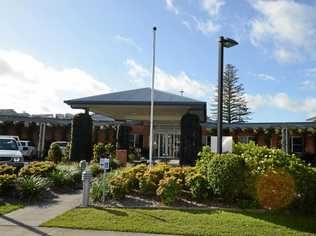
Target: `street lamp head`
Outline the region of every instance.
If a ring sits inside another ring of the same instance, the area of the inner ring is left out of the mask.
[[[228,48],[238,45],[238,42],[230,38],[223,38],[222,41],[224,47]]]

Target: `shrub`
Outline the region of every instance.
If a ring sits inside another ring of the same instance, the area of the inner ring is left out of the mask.
[[[157,196],[159,196],[164,204],[169,205],[170,205],[175,201],[180,187],[179,186],[179,180],[174,176],[170,176],[172,177],[167,177],[161,180],[160,179],[159,185],[156,192],[157,194]]]
[[[64,153],[62,157],[62,161],[64,162],[68,162],[72,159],[70,159],[71,143],[67,143],[66,147],[65,148]]]
[[[293,177],[285,170],[281,169],[268,171],[261,176],[258,182],[257,191],[258,200],[261,205],[262,206],[267,209],[278,209],[288,207],[293,200],[295,195],[294,190],[295,192],[295,186]]]
[[[103,169],[100,167],[99,163],[93,163],[89,165],[89,169],[92,173],[93,177],[97,177],[103,173]]]
[[[38,176],[30,175],[32,176],[28,176],[20,177],[17,180],[17,188],[18,192],[21,196],[22,199],[29,202],[35,200],[39,199],[40,196],[48,189],[49,185],[49,181],[45,178]]]
[[[173,167],[175,168],[170,168],[168,172],[165,173],[165,176],[170,177],[175,177],[178,183],[181,187],[184,187],[185,183],[186,173],[184,168],[180,167]]]
[[[187,184],[190,191],[191,195],[193,199],[201,200],[205,200],[206,199],[212,195],[207,179],[207,178],[199,173],[195,173],[195,174],[188,175],[186,179],[186,184]]]
[[[182,116],[181,121],[180,152],[180,164],[183,165],[194,165],[196,161],[197,155],[201,148],[201,142],[202,138],[201,133],[201,128],[199,116],[198,116],[194,114],[187,113]]]
[[[87,113],[79,113],[81,114],[76,114],[73,119],[72,125],[71,136],[71,152],[70,157],[72,161],[79,161],[83,160],[90,161],[92,157],[92,130],[93,122],[91,116]]]
[[[119,168],[121,164],[119,160],[115,158],[111,158],[110,161],[110,169],[113,170],[118,169]]]
[[[56,169],[56,164],[53,164],[55,163],[48,161],[44,161],[46,162],[32,162],[29,164],[21,168],[20,173],[19,171],[19,176],[23,177],[24,176],[28,176],[33,175],[45,177],[49,175],[52,171]]]
[[[50,173],[48,176],[48,178],[53,186],[59,188],[76,188],[81,182],[81,173],[80,169],[76,169],[68,168],[68,169],[64,167],[62,168],[58,168]]]
[[[207,177],[212,191],[217,195],[225,198],[223,199],[231,201],[233,200],[241,195],[244,181],[245,165],[243,158],[237,155],[228,153],[226,154],[218,155],[214,155],[211,159],[208,165]]]
[[[163,179],[164,175],[170,168],[168,165],[164,164],[161,163],[154,166],[150,169],[146,170],[142,176],[140,176],[139,181],[139,186],[140,192],[146,195],[155,195],[157,187],[158,188],[159,180]]]
[[[60,147],[57,143],[53,143],[50,147],[49,152],[48,150],[48,155],[47,160],[50,161],[54,161],[52,162],[57,163],[61,161],[63,155]]]
[[[125,196],[128,192],[128,184],[126,180],[121,175],[117,174],[112,177],[109,178],[109,195],[112,197],[116,199],[121,199],[125,197]]]
[[[98,163],[100,162],[100,158],[105,158],[106,156],[106,154],[105,145],[101,143],[97,144],[96,143],[93,147],[93,162]]]
[[[202,151],[198,153],[198,159],[195,166],[196,170],[200,173],[205,176],[207,175],[208,167],[209,163],[214,155],[216,155],[215,153],[211,152],[210,146],[203,146]]]
[[[102,199],[103,193],[105,190],[105,195],[108,196],[110,194],[109,189],[108,181],[103,179],[104,178],[99,178],[93,182],[91,188],[90,195],[92,199],[93,202],[100,202]]]
[[[5,194],[9,193],[13,188],[14,190],[16,179],[16,174],[1,174],[0,177],[0,194]]]
[[[15,173],[16,167],[7,165],[6,164],[2,164],[1,166],[0,164],[0,175],[2,175],[6,174],[11,175]]]
[[[147,169],[147,166],[143,164],[139,164],[141,165],[136,165],[136,166],[124,169],[121,173],[123,178],[127,181],[127,187],[129,192],[133,190],[138,190],[139,188],[139,180],[144,174]]]

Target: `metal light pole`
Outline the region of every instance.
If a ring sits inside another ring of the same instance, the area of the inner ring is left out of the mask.
[[[150,120],[150,128],[149,153],[149,166],[151,167],[153,163],[152,157],[153,155],[153,124],[154,102],[154,88],[155,70],[155,56],[156,38],[156,32],[157,28],[155,27],[153,27],[153,59],[152,64],[153,62],[152,69],[152,77],[151,96],[151,101]]]
[[[217,153],[221,154],[222,152],[222,147],[223,127],[222,129],[223,123],[223,78],[224,58],[224,47],[229,48],[234,46],[238,44],[235,40],[221,36],[219,39],[219,45],[218,66],[218,99],[217,120]]]

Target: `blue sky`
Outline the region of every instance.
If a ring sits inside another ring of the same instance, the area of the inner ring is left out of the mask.
[[[184,95],[210,102],[217,79],[217,40],[220,35],[231,37],[241,43],[236,47],[225,50],[225,63],[235,64],[239,72],[240,81],[244,84],[248,100],[253,112],[252,121],[303,121],[307,118],[316,114],[316,53],[316,1],[281,1],[240,0],[163,0],[147,1],[143,0],[41,1],[23,1],[14,0],[0,2],[0,90],[3,98],[0,102],[0,108],[12,108],[33,113],[51,113],[70,112],[69,108],[63,103],[65,99],[136,88],[150,86],[152,26],[157,26],[157,65],[156,88],[180,94],[179,90],[184,90]]]

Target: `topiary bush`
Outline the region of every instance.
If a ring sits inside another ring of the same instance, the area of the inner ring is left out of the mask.
[[[181,135],[180,140],[181,138],[180,147],[180,165],[189,165],[193,166],[195,164],[197,157],[198,152],[201,150],[202,145],[201,141],[202,139],[201,132],[201,128],[200,121],[198,116],[194,114],[187,113],[182,117],[181,122]]]
[[[218,155],[214,155],[210,160],[207,171],[207,176],[210,187],[213,192],[218,196],[222,197],[226,200],[231,201],[235,200],[242,195],[243,186],[244,184],[245,164],[244,159],[240,156],[235,154],[231,154],[227,153],[227,154]]]
[[[62,157],[63,155],[60,147],[57,143],[53,143],[50,147],[49,152],[48,150],[48,155],[47,160],[56,163],[60,162],[62,159]]]
[[[73,161],[78,161],[83,160],[90,161],[92,157],[92,126],[93,124],[92,119],[88,113],[81,113],[76,115],[75,115],[72,122],[71,139],[71,150],[70,159]]]

